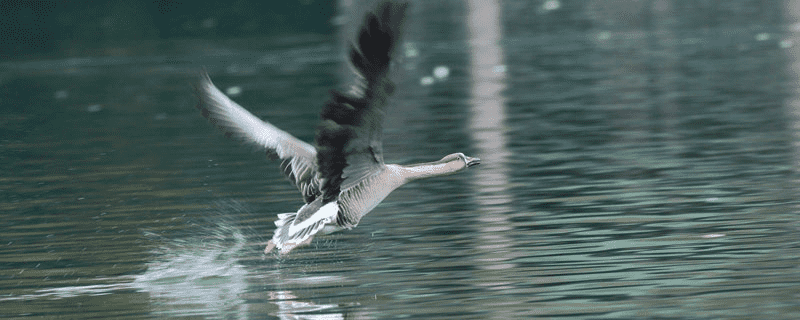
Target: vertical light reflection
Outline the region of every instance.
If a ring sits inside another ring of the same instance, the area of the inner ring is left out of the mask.
[[[800,79],[800,49],[798,45],[800,42],[800,0],[788,0],[786,3],[786,18],[791,27],[787,34],[787,38],[781,42],[781,46],[786,48],[789,63],[790,73],[794,79]],[[792,90],[787,102],[789,111],[792,115],[791,122],[794,139],[793,140],[795,169],[800,168],[800,88],[794,86],[789,90]]]
[[[470,47],[470,74],[472,82],[471,93],[471,113],[469,128],[477,148],[477,156],[481,158],[481,165],[473,171],[477,178],[472,180],[480,213],[479,222],[478,247],[483,253],[478,267],[494,270],[512,268],[514,264],[509,262],[512,258],[510,249],[511,241],[504,234],[511,229],[507,214],[510,210],[511,197],[508,193],[509,182],[507,164],[509,152],[506,148],[506,139],[504,135],[505,115],[505,101],[502,95],[505,88],[506,77],[503,51],[500,45],[502,31],[500,21],[500,1],[472,0],[469,3],[468,23]],[[486,284],[497,287],[502,287],[507,285],[499,278],[497,283]]]

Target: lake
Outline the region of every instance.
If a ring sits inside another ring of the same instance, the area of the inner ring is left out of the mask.
[[[437,1],[412,5],[405,38],[393,68],[397,89],[387,111],[384,133],[385,160],[404,164],[433,161],[455,151],[482,158],[482,164],[459,174],[413,182],[395,191],[353,230],[315,238],[312,244],[283,257],[262,253],[272,234],[277,213],[296,211],[303,204],[300,195],[279,172],[279,162],[266,159],[262,152],[223,137],[196,111],[192,83],[204,67],[215,83],[251,112],[305,141],[313,141],[319,111],[331,88],[346,88],[350,80],[343,56],[354,26],[345,27],[337,38],[304,34],[210,41],[192,40],[142,41],[83,55],[0,62],[0,166],[0,316],[22,319],[86,318],[357,319],[413,318],[420,319],[794,319],[800,316],[800,225],[797,211],[800,111],[798,96],[798,29],[792,16],[739,1],[731,9],[692,7],[666,1],[588,1],[586,6],[551,0],[541,4]]]

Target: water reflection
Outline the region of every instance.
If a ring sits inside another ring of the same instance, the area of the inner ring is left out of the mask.
[[[482,163],[475,173],[475,179],[471,180],[477,204],[477,211],[479,215],[476,219],[478,236],[476,247],[481,253],[475,259],[477,266],[481,271],[476,273],[475,281],[477,286],[490,291],[509,292],[517,289],[515,282],[507,273],[518,265],[512,261],[516,257],[522,255],[513,249],[514,241],[506,236],[513,228],[510,218],[513,208],[511,207],[512,199],[509,188],[508,163],[510,152],[507,148],[506,131],[506,108],[504,94],[506,88],[505,53],[501,46],[503,31],[501,27],[501,1],[471,0],[468,4],[467,26],[469,31],[470,55],[470,78],[472,85],[471,90],[469,131]],[[511,313],[500,311],[492,314],[490,318],[503,319],[513,318]],[[516,308],[517,303],[506,301],[509,310]]]
[[[800,1],[794,0],[788,0],[786,3],[786,11],[787,19],[793,22],[788,33],[788,39],[783,42],[789,59],[789,72],[794,79],[800,79]],[[787,102],[790,109],[792,118],[791,120],[794,138],[794,166],[800,168],[800,88],[794,88]]]
[[[474,174],[476,179],[471,179],[478,204],[479,249],[486,252],[486,256],[477,260],[483,262],[478,268],[497,270],[514,268],[514,264],[508,261],[514,257],[509,249],[512,243],[504,234],[512,228],[508,220],[508,215],[513,209],[509,206],[512,201],[508,188],[509,184],[507,160],[510,154],[506,147],[505,128],[506,111],[503,93],[505,88],[504,53],[500,45],[502,37],[500,10],[500,1],[469,1],[468,23],[470,38],[470,74],[472,86],[471,90],[469,131],[483,163]]]
[[[342,313],[320,313],[320,312],[337,307],[337,305],[329,304],[317,304],[309,302],[297,301],[298,297],[293,295],[290,291],[278,291],[276,292],[269,292],[270,299],[276,301],[274,302],[278,307],[278,311],[272,315],[278,316],[281,319],[327,319],[335,320],[338,319],[346,319]],[[318,313],[316,314],[306,314],[308,313]]]

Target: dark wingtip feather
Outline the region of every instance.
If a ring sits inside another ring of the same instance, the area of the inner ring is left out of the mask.
[[[377,9],[366,15],[357,37],[357,45],[351,45],[350,54],[350,61],[362,75],[369,80],[380,76],[387,71],[395,45],[399,43],[402,26],[405,19],[405,11],[409,3],[385,1]]]

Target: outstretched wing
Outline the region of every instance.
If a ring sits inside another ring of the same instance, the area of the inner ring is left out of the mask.
[[[283,160],[281,164],[282,171],[301,192],[306,203],[312,202],[320,193],[316,162],[317,152],[313,146],[304,142],[268,123],[261,120],[227,97],[212,83],[207,73],[203,71],[200,81],[195,88],[200,101],[197,107],[208,120],[222,131],[228,137],[233,137],[258,146],[264,148],[268,156],[276,156]]]
[[[376,10],[367,14],[358,34],[357,43],[350,47],[350,62],[358,79],[351,92],[346,93],[331,91],[332,98],[326,103],[321,113],[322,121],[317,131],[316,140],[318,148],[317,161],[319,169],[323,198],[325,202],[331,201],[337,197],[340,191],[353,186],[366,177],[383,169],[384,164],[382,150],[382,129],[385,105],[394,88],[393,84],[388,77],[389,66],[394,48],[398,44],[407,3],[395,3],[387,1],[378,6]]]

